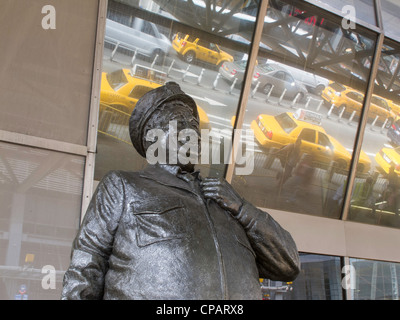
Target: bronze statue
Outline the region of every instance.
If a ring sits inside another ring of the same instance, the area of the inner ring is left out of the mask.
[[[240,197],[225,180],[210,178],[202,179],[191,164],[178,164],[154,164],[139,172],[112,171],[105,176],[97,187],[72,248],[70,268],[65,272],[62,299],[262,299],[259,277],[284,281],[293,281],[299,272],[299,258],[296,246],[290,234],[281,227],[268,213],[258,209]],[[140,155],[145,156],[150,143],[146,138],[146,133],[153,128],[167,129],[167,125],[171,119],[176,119],[178,129],[191,128],[198,131],[199,120],[195,101],[183,92],[175,82],[170,83],[146,93],[138,102],[130,118],[130,132],[132,143]]]

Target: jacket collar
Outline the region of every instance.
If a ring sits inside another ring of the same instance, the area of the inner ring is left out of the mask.
[[[173,166],[156,164],[154,165],[148,165],[144,170],[140,172],[140,176],[149,179],[153,180],[161,184],[178,188],[186,190],[190,192],[194,192],[187,182],[177,176],[181,174],[184,174],[178,166]],[[191,174],[199,179],[199,172],[197,171]]]

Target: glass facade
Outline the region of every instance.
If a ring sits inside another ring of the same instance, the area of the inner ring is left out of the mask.
[[[105,36],[105,44],[99,113],[98,148],[96,159],[95,180],[99,180],[108,170],[115,169],[138,170],[147,162],[133,150],[127,128],[129,117],[137,101],[144,93],[169,81],[177,82],[186,93],[192,96],[198,107],[201,129],[208,129],[207,134],[202,140],[211,142],[208,147],[202,149],[202,160],[199,164],[200,171],[205,175],[224,176],[226,161],[229,157],[232,134],[231,118],[236,116],[246,65],[242,58],[248,55],[255,24],[255,14],[258,8],[257,2],[248,1],[246,6],[232,6],[216,7],[211,10],[201,2],[170,1],[142,2],[140,6],[151,10],[157,14],[148,15],[139,8],[139,3],[132,6],[109,0]],[[171,14],[188,19],[199,19],[197,27],[191,27],[170,19]],[[229,34],[225,33],[229,24]],[[148,20],[140,18],[146,16]],[[242,16],[247,18],[242,21]],[[245,36],[240,31],[245,31]]]
[[[308,2],[320,3],[326,5],[328,10],[331,8],[337,10],[338,13],[347,18],[354,17],[353,22],[360,21],[360,20],[369,24],[374,25],[376,24],[376,14],[374,0],[317,0],[315,1],[310,1]]]
[[[302,7],[298,7],[279,1],[271,1],[264,24],[258,56],[258,63],[253,79],[254,94],[249,98],[244,119],[244,127],[251,128],[255,136],[255,162],[253,174],[245,176],[234,176],[233,183],[247,199],[258,206],[334,218],[340,217],[342,199],[337,197],[337,190],[342,187],[348,176],[360,113],[369,73],[369,68],[376,37],[359,26],[356,30],[347,30],[338,22],[326,15],[314,15]],[[360,159],[358,176],[365,176],[371,168],[371,160],[364,150]]]
[[[272,281],[265,279],[261,281],[264,300],[343,300],[341,281],[341,261],[339,257],[317,255],[311,254],[300,254],[301,266],[301,272],[295,281],[287,283]]]
[[[33,11],[40,13],[41,6],[31,0],[29,10],[20,10],[27,4],[21,0],[6,0],[0,3],[7,27],[0,30],[0,39],[9,45],[0,54],[4,63],[0,77],[0,205],[0,299],[59,299],[63,275],[69,264],[71,245],[77,231],[91,189],[110,170],[138,171],[148,164],[132,147],[128,127],[129,116],[143,93],[173,80],[196,101],[203,133],[201,158],[197,166],[203,176],[225,177],[246,200],[263,209],[303,217],[308,215],[335,223],[352,222],[395,230],[400,228],[400,63],[399,4],[393,0],[326,1],[322,0],[268,0],[268,7],[263,0],[87,0],[84,4],[76,0],[57,5],[57,31],[69,29],[63,34],[48,31],[45,43],[39,25],[44,15],[31,16]],[[383,299],[398,300],[399,263],[369,260],[310,250],[301,254],[301,272],[293,284],[259,279],[266,300],[374,300]],[[96,128],[96,139],[90,139],[90,128]],[[101,81],[98,96],[95,82]],[[30,50],[20,50],[20,43]],[[105,21],[100,19],[102,7]]]
[[[398,75],[400,57],[398,44],[386,39],[382,48],[375,85],[368,113],[368,122],[364,133],[362,149],[371,151],[372,170],[367,177],[356,179],[352,191],[349,212],[349,220],[391,227],[400,228],[399,212],[400,208],[399,195],[400,151],[398,147],[400,134],[399,128],[400,102],[397,92],[400,84]],[[388,110],[390,115],[385,117],[375,111],[379,108]],[[381,124],[376,124],[380,120]]]
[[[400,5],[397,1],[393,0],[381,0],[382,21],[383,23],[385,34],[389,37],[396,39],[398,41],[400,37],[400,32],[397,27],[398,20],[399,16]]]
[[[2,204],[0,223],[0,300],[14,300],[59,299],[61,292],[63,275],[69,264],[71,245],[79,225],[79,214],[81,202],[84,161],[83,157],[68,155],[61,153],[0,142],[0,200]]]
[[[63,275],[70,262],[71,245],[79,227],[87,159],[88,128],[93,72],[95,39],[99,4],[97,0],[79,1],[51,1],[49,5],[40,1],[0,0],[1,22],[0,38],[3,44],[0,57],[4,63],[0,75],[0,296],[0,300],[60,300]]]
[[[353,278],[351,284],[351,299],[356,300],[399,300],[400,266],[398,263],[375,261],[360,259],[350,259],[350,263],[353,271]]]

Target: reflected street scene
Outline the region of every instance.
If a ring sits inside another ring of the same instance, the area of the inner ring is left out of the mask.
[[[353,154],[367,93],[367,84],[377,35],[360,26],[354,29],[343,27],[341,20],[329,15],[320,16],[300,2],[296,5],[276,0],[271,0],[266,15],[255,68],[251,77],[251,88],[244,117],[243,129],[253,131],[254,139],[240,141],[243,148],[253,150],[254,171],[240,175],[234,174],[232,183],[242,196],[259,207],[309,214],[337,219],[341,218],[344,196],[347,189],[349,172],[356,161],[357,171],[352,192],[358,193],[351,202],[349,218],[369,223],[396,226],[398,213],[385,210],[389,169],[391,163],[398,172],[396,158],[396,130],[400,109],[397,96],[392,93],[398,85],[398,56],[389,44],[385,44],[378,75],[380,80],[370,100],[364,137],[358,160],[353,161]],[[126,5],[118,1],[110,1],[107,16],[99,122],[98,146],[95,175],[97,182],[110,169],[139,170],[147,164],[131,147],[127,126],[130,114],[139,98],[145,93],[169,81],[177,82],[197,103],[201,128],[210,130],[211,138],[219,144],[209,144],[211,155],[231,147],[234,127],[248,63],[250,43],[253,35],[258,7],[258,1],[247,1],[240,5],[227,1],[220,1],[208,8],[207,1],[156,1],[143,1],[140,6]],[[220,154],[221,162],[197,165],[204,175],[224,176],[227,164]],[[139,18],[144,11],[149,12],[149,20]],[[190,27],[191,18],[196,22],[196,28]]]

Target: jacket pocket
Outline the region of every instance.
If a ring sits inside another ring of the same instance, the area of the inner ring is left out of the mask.
[[[137,201],[131,203],[132,212],[136,223],[136,237],[138,246],[141,247],[149,245],[157,242],[175,239],[186,238],[187,236],[187,219],[186,210],[181,200],[161,197]]]

